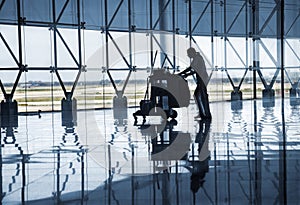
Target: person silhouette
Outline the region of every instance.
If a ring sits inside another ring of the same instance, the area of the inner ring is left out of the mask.
[[[199,126],[199,130],[197,134],[196,135],[195,141],[198,145],[198,160],[196,161],[192,161],[192,167],[191,172],[192,174],[190,178],[191,182],[190,184],[190,188],[193,193],[196,193],[199,189],[201,186],[202,188],[205,181],[205,176],[209,171],[209,165],[210,157],[209,144],[211,121],[210,119],[204,119],[206,120],[202,120],[198,121]]]
[[[209,78],[206,69],[205,63],[203,58],[193,47],[189,47],[191,48],[187,49],[187,53],[188,57],[192,59],[190,66],[178,74],[184,78],[185,78],[191,75],[196,75],[196,78],[194,78],[196,81],[197,86],[194,92],[194,97],[199,110],[199,114],[194,118],[209,119],[211,119],[211,114],[209,104],[207,89],[207,85],[209,81]]]

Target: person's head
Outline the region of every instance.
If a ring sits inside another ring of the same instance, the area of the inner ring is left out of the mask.
[[[191,58],[195,57],[196,53],[196,50],[192,47],[191,47],[187,49],[187,54],[189,58]]]

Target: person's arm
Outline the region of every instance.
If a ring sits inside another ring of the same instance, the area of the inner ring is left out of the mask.
[[[194,69],[193,71],[192,67],[189,67],[179,73],[177,74],[180,76],[184,78],[188,77],[189,76],[194,74]]]

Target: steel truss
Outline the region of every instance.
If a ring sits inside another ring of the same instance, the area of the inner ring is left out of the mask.
[[[71,99],[72,97],[82,71],[84,71],[84,67],[82,64],[82,55],[81,32],[84,27],[84,22],[81,22],[81,7],[80,9],[81,2],[80,0],[76,0],[77,14],[77,24],[72,24],[60,23],[60,19],[64,14],[66,8],[70,2],[69,0],[66,0],[62,9],[61,10],[57,10],[55,5],[56,1],[52,0],[52,10],[53,22],[27,21],[25,16],[21,16],[22,10],[22,4],[21,0],[17,0],[18,25],[18,59],[6,41],[4,36],[0,33],[1,40],[3,41],[6,47],[17,65],[17,68],[0,68],[4,73],[6,69],[7,70],[19,70],[18,74],[13,86],[11,93],[7,94],[4,87],[2,82],[0,80],[1,89],[7,102],[11,98],[12,99],[20,79],[23,72],[30,72],[30,70],[38,70],[49,71],[55,73],[58,79],[66,99]],[[24,34],[22,27],[31,26],[43,27],[45,26],[49,28],[49,30],[53,32],[53,41],[54,65],[50,65],[49,67],[32,67],[23,63],[24,52],[22,48],[22,38]],[[78,30],[78,53],[74,54],[71,50],[69,46],[60,32],[59,26],[74,28]],[[69,54],[75,63],[77,67],[71,67],[67,68],[58,66],[57,42],[59,38],[67,50]],[[71,90],[68,92],[60,75],[60,70],[73,70],[77,72],[76,80],[75,79]],[[0,9],[5,4],[5,0],[3,0]]]
[[[206,0],[200,1],[187,0],[183,3],[176,0],[165,0],[161,1],[147,0],[143,3],[148,5],[148,24],[142,28],[137,27],[133,22],[135,9],[134,4],[139,3],[135,0],[122,0],[116,1],[98,0],[105,10],[99,11],[103,24],[98,28],[105,37],[106,49],[105,47],[106,61],[105,70],[116,93],[123,95],[132,73],[138,70],[144,70],[148,68],[137,68],[133,63],[132,59],[135,54],[132,46],[133,32],[150,34],[150,49],[149,53],[151,61],[149,67],[153,69],[157,55],[153,49],[155,43],[160,48],[161,58],[161,67],[170,66],[170,69],[177,70],[176,51],[181,48],[176,48],[175,41],[176,35],[187,34],[190,44],[197,43],[196,36],[202,35],[211,36],[211,56],[208,60],[211,71],[225,71],[234,93],[239,92],[246,76],[252,71],[253,89],[253,99],[257,98],[257,74],[267,92],[272,90],[278,76],[285,73],[293,89],[298,89],[300,80],[293,82],[289,76],[288,71],[284,66],[282,55],[287,47],[282,47],[280,39],[284,39],[284,44],[291,49],[296,58],[300,60],[296,50],[289,43],[288,38],[292,28],[299,24],[299,12],[287,27],[281,19],[284,14],[284,5],[289,6],[289,0],[285,5],[283,0],[276,0],[268,2],[271,8],[268,15],[262,23],[260,9],[262,3],[258,0],[232,1],[227,0],[223,1]],[[18,46],[18,55],[12,50],[4,35],[0,31],[0,38],[16,64],[15,68],[0,68],[2,72],[9,70],[19,70],[11,92],[7,93],[0,78],[0,86],[6,100],[12,99],[21,76],[25,72],[41,70],[55,73],[63,90],[66,99],[71,99],[81,74],[85,69],[82,59],[82,33],[86,28],[86,21],[82,18],[85,4],[85,0],[65,0],[61,9],[56,8],[57,0],[50,0],[52,11],[52,21],[27,20],[22,7],[23,0],[16,0],[17,23],[0,22],[0,24],[11,24],[17,26]],[[23,26],[48,27],[53,34],[53,58],[54,64],[47,67],[34,67],[24,64],[22,46]],[[275,33],[269,36],[278,38],[276,57],[264,43],[261,38],[268,36],[265,32],[275,16],[277,27]],[[268,83],[263,73],[264,68],[260,66],[260,50],[264,50],[274,64],[275,72],[272,81]],[[76,66],[67,68],[58,66],[57,45],[58,39],[62,42]],[[78,52],[74,54],[60,32],[60,28],[77,29]],[[115,46],[127,67],[118,69],[112,68],[109,59],[109,41]],[[167,54],[163,44],[155,35],[156,31],[168,32],[173,36],[172,41],[173,55]],[[127,41],[129,49],[127,58],[113,37],[112,32],[126,32],[128,36]],[[77,74],[71,90],[67,91],[64,82],[60,76],[60,70],[74,70]],[[216,54],[216,38],[221,38],[224,42],[223,55],[224,61],[223,65],[219,65],[215,62]],[[60,21],[65,14],[66,9],[71,2],[75,3],[74,16],[77,23]],[[127,74],[122,89],[118,88],[111,74],[114,70],[123,71]],[[237,37],[243,37],[246,41],[244,46],[246,55],[242,57],[231,40]],[[228,54],[229,47],[243,66],[239,68],[227,66]],[[187,27],[182,29],[177,18],[179,14],[178,8],[184,4]],[[117,28],[112,24],[120,20],[119,13],[124,11],[126,7],[127,26]],[[237,85],[234,81],[230,73],[237,70],[244,71]],[[5,8],[6,0],[1,0],[0,5],[0,11]],[[244,24],[238,33],[233,27]],[[209,33],[205,31],[201,32],[201,28],[209,28]],[[233,18],[231,13],[234,8],[236,13]],[[113,14],[109,6],[114,7]],[[166,26],[165,22],[169,22],[171,26]],[[283,35],[281,28],[285,28]],[[253,53],[249,52],[252,48]]]
[[[177,48],[175,42],[176,35],[187,35],[190,45],[198,43],[195,36],[202,35],[210,36],[211,54],[210,59],[206,59],[212,72],[225,72],[232,87],[232,100],[241,100],[239,92],[247,75],[252,71],[253,91],[253,99],[257,98],[257,74],[265,89],[265,97],[269,100],[274,97],[272,90],[277,78],[281,75],[281,96],[284,97],[285,81],[284,75],[285,73],[291,85],[291,90],[299,89],[300,79],[294,81],[290,78],[288,70],[285,66],[284,55],[285,45],[290,48],[295,57],[300,61],[296,48],[293,48],[288,39],[290,31],[299,23],[299,13],[294,18],[290,25],[285,30],[284,11],[284,1],[274,0],[269,14],[261,26],[260,0],[233,1],[223,0],[224,1],[206,0],[200,1],[186,0],[184,4],[186,11],[187,28],[180,30],[176,17],[178,16],[177,10],[179,6],[178,0],[145,0],[146,4],[149,4],[149,25],[144,28],[139,28],[133,24],[134,3],[138,0],[118,0],[112,15],[109,15],[111,0],[98,0],[103,4],[104,12],[100,15],[104,22],[98,29],[105,37],[105,71],[117,95],[122,97],[132,73],[140,70],[144,70],[148,68],[137,68],[133,63],[134,50],[132,44],[134,32],[146,33],[150,35],[150,66],[153,70],[158,53],[154,49],[155,44],[160,48],[161,58],[160,67],[170,66],[173,71],[178,69],[176,55]],[[40,70],[55,73],[67,101],[72,101],[73,95],[82,72],[85,72],[85,66],[83,62],[82,33],[86,28],[85,19],[82,19],[82,14],[86,0],[75,0],[76,10],[76,23],[60,22],[72,0],[65,0],[62,8],[57,11],[56,0],[51,0],[52,10],[52,22],[26,20],[26,16],[22,16],[22,0],[16,0],[17,23],[10,23],[17,26],[18,46],[18,53],[14,53],[5,36],[0,31],[0,38],[16,64],[15,68],[5,68],[0,65],[1,72],[17,69],[18,73],[10,93],[8,94],[0,78],[0,86],[6,102],[12,102],[18,84],[23,73]],[[26,26],[48,27],[52,33],[53,51],[53,60],[54,64],[47,67],[33,67],[24,63],[22,46],[24,34],[22,28]],[[256,190],[256,198],[261,200],[262,196],[261,184],[262,180],[262,158],[261,150],[256,145],[254,165],[253,171],[257,184],[252,185]],[[264,32],[269,26],[276,14],[276,32],[271,37],[277,36],[277,51],[275,56],[267,47],[261,39],[266,36]],[[260,56],[261,49],[265,51],[273,63],[275,72],[269,84],[263,73]],[[67,68],[58,66],[58,39],[62,42],[76,66]],[[78,52],[74,53],[60,32],[60,28],[77,29]],[[109,41],[113,44],[127,67],[118,69],[112,68],[109,58]],[[169,32],[172,36],[172,46],[173,54],[171,55],[166,52],[163,44],[154,34],[158,31]],[[126,32],[128,36],[127,42],[129,49],[127,57],[113,37],[112,32]],[[62,70],[71,70],[77,73],[71,90],[67,90],[64,82],[60,75]],[[220,65],[215,61],[216,45],[215,38],[222,38],[224,45],[223,50],[224,64]],[[117,16],[123,7],[127,7],[127,25],[120,29],[113,28],[113,23],[118,20]],[[111,74],[114,70],[121,71],[127,74],[122,89],[118,88]],[[231,40],[237,37],[245,37],[245,56],[241,55]],[[242,66],[238,68],[228,66],[228,48],[231,48]],[[234,2],[238,2],[235,15],[230,22],[228,8]],[[239,69],[242,73],[237,85],[233,80],[231,72]],[[238,22],[243,22],[244,30],[238,34],[233,31]],[[280,181],[280,187],[285,186],[286,175]],[[2,0],[0,4],[0,13],[7,1]],[[202,4],[201,10],[195,10],[194,4]],[[169,20],[172,26],[170,28],[163,23]],[[209,32],[199,32],[203,27],[208,28]],[[259,134],[255,139],[257,143],[261,142]],[[167,18],[170,10],[172,18]],[[281,170],[285,165],[280,165]],[[205,20],[209,20],[208,26]],[[202,52],[200,45],[198,49]],[[160,7],[156,4],[159,1]],[[284,200],[281,204],[286,204]],[[222,19],[221,24],[218,20]],[[158,11],[154,11],[156,7]],[[252,49],[252,53],[248,52]]]

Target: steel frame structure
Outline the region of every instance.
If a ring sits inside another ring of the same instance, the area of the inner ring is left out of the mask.
[[[235,92],[239,91],[248,72],[253,70],[253,99],[257,98],[256,92],[257,88],[257,74],[266,90],[272,89],[277,78],[280,73],[283,81],[285,73],[293,89],[298,89],[300,82],[300,78],[294,83],[287,72],[294,67],[284,68],[284,48],[282,44],[287,45],[298,60],[300,59],[296,49],[289,44],[289,33],[299,25],[299,12],[292,16],[292,23],[287,26],[282,18],[285,12],[285,8],[300,7],[299,3],[292,1],[269,0],[265,2],[257,0],[234,1],[226,0],[222,1],[206,0],[199,1],[189,0],[183,2],[176,0],[144,0],[149,13],[147,20],[148,24],[140,27],[134,24],[135,5],[139,3],[135,0],[119,0],[113,1],[99,0],[100,7],[104,8],[100,14],[103,24],[96,28],[105,35],[106,49],[105,48],[106,61],[105,70],[117,94],[119,90],[111,74],[115,70],[128,72],[121,93],[123,94],[132,73],[138,70],[147,68],[137,68],[133,63],[132,58],[135,54],[132,45],[132,36],[134,32],[150,34],[150,49],[149,53],[151,61],[149,67],[153,68],[156,57],[153,48],[153,44],[157,44],[161,50],[162,56],[162,68],[167,61],[173,70],[177,69],[176,51],[175,40],[176,35],[188,35],[190,45],[197,42],[194,36],[211,36],[211,53],[210,66],[213,71],[224,70]],[[82,31],[93,28],[83,19],[83,12],[87,12],[90,7],[85,8],[86,0],[65,0],[60,10],[56,5],[57,0],[49,0],[52,21],[34,20],[27,20],[23,5],[26,0],[15,0],[17,21],[4,21],[0,20],[0,24],[17,26],[18,46],[18,54],[14,53],[4,35],[0,32],[0,38],[16,64],[14,68],[0,67],[1,72],[8,70],[17,70],[18,74],[10,93],[7,93],[0,78],[0,86],[6,100],[12,99],[23,72],[27,72],[41,70],[55,72],[66,98],[71,99],[81,74],[85,69],[82,59]],[[22,37],[24,34],[22,28],[26,26],[47,27],[53,34],[53,60],[54,64],[46,67],[34,67],[24,64],[24,54]],[[275,73],[270,83],[267,82],[260,66],[260,50],[264,50],[274,64]],[[57,62],[57,42],[59,38],[75,63],[76,67],[60,67]],[[119,69],[110,68],[108,42],[113,43],[127,67]],[[165,51],[159,40],[153,34],[158,31],[169,32],[173,37],[173,55],[169,56]],[[78,53],[73,52],[60,32],[60,28],[77,29]],[[113,32],[126,32],[128,36],[129,56],[125,56],[123,52],[111,34]],[[78,73],[71,89],[68,92],[60,75],[60,70],[73,70]],[[224,43],[223,52],[224,64],[219,66],[215,61],[216,49],[215,38],[223,39]],[[228,54],[228,48],[232,49],[243,66],[239,68],[227,66]],[[266,37],[277,38],[277,54],[275,57],[262,40]],[[230,40],[236,37],[241,37],[245,39],[245,56],[241,56],[236,47]],[[75,4],[72,23],[61,20],[65,13],[70,3]],[[119,13],[123,14],[126,10],[127,25],[120,28],[112,24],[120,20]],[[235,84],[230,73],[239,70],[243,72],[238,85]],[[276,33],[265,32],[269,27],[276,15]],[[180,29],[178,17],[185,16],[187,24],[186,28]],[[270,11],[265,20],[261,18],[261,8]],[[0,15],[3,10],[8,1],[2,0],[0,4]],[[233,29],[239,22],[244,24],[237,32]],[[163,25],[168,21],[172,26]],[[186,8],[180,8],[183,4]],[[252,49],[252,54],[248,51]],[[297,64],[294,68],[299,68]],[[183,9],[183,12],[178,11]]]
[[[272,90],[277,78],[281,75],[281,97],[284,97],[284,83],[286,74],[292,89],[298,89],[300,82],[300,78],[294,83],[288,73],[288,69],[294,69],[285,67],[284,56],[285,44],[289,47],[296,58],[300,61],[299,54],[289,43],[288,39],[290,31],[299,24],[299,12],[292,20],[288,27],[284,19],[285,6],[291,6],[283,0],[269,0],[270,12],[261,26],[261,1],[255,0],[234,1],[237,8],[233,17],[228,11],[232,6],[233,1],[226,0],[222,1],[208,0],[187,0],[182,4],[178,5],[178,0],[144,0],[149,7],[149,24],[142,29],[133,23],[134,4],[137,0],[99,0],[104,8],[101,17],[104,23],[97,28],[105,37],[105,49],[106,63],[104,68],[116,93],[121,92],[122,96],[132,73],[140,70],[144,70],[148,68],[137,68],[133,63],[134,50],[132,47],[133,33],[138,32],[150,34],[150,68],[153,69],[157,55],[153,48],[155,43],[160,49],[162,54],[160,67],[164,67],[166,62],[175,71],[177,67],[176,50],[175,41],[176,35],[187,35],[190,45],[197,42],[196,36],[210,36],[211,52],[210,67],[214,72],[225,71],[234,92],[239,92],[247,74],[252,70],[253,90],[253,99],[257,98],[257,74],[267,92]],[[8,94],[0,78],[0,86],[6,101],[11,102],[22,74],[26,72],[41,70],[55,73],[67,100],[71,100],[82,72],[86,71],[82,56],[83,50],[81,32],[89,28],[82,14],[86,0],[74,0],[75,6],[75,22],[70,23],[62,22],[61,20],[72,0],[65,0],[61,9],[56,8],[57,0],[50,0],[52,21],[27,20],[21,5],[25,0],[16,0],[16,6],[17,22],[4,22],[0,20],[0,24],[17,25],[18,53],[14,53],[5,36],[0,31],[0,37],[6,49],[10,54],[16,64],[15,68],[6,68],[0,65],[0,72],[11,70],[19,71],[12,89]],[[53,48],[53,64],[46,67],[33,67],[24,63],[23,55],[23,29],[26,26],[46,27],[52,32]],[[257,204],[261,204],[262,192],[261,186],[262,178],[262,152],[258,147],[255,151],[255,159],[253,163],[253,170],[256,183],[253,185],[255,190]],[[265,51],[273,63],[275,72],[269,84],[266,80],[261,66],[260,51]],[[75,67],[60,67],[58,63],[58,40],[61,40],[75,64]],[[76,29],[78,42],[78,54],[73,52],[61,33],[60,28]],[[109,41],[114,45],[127,67],[118,69],[112,68],[109,59]],[[172,46],[173,52],[172,56],[166,53],[163,45],[154,34],[159,31],[169,32],[172,36]],[[111,34],[113,32],[125,32],[128,36],[129,54],[127,58],[122,50]],[[71,70],[77,73],[71,91],[67,90],[59,72],[64,70]],[[224,62],[221,66],[215,61],[216,45],[215,39],[220,37],[223,41],[223,53]],[[180,30],[177,18],[179,14],[177,11],[180,5],[185,5],[187,27]],[[116,70],[127,73],[123,87],[119,90],[111,73]],[[231,48],[243,66],[239,68],[228,66],[228,48]],[[275,57],[261,39],[267,37],[271,37],[277,39],[277,51]],[[245,57],[238,52],[237,48],[230,40],[236,37],[241,37],[245,39]],[[113,22],[118,21],[117,16],[125,6],[127,24],[122,28],[113,27]],[[264,33],[276,14],[276,30],[274,34]],[[243,72],[237,86],[232,78],[231,72],[238,70]],[[286,189],[286,175],[280,179],[280,192]],[[237,33],[232,29],[239,22],[244,22],[244,27]],[[259,132],[255,122],[255,142],[261,143]],[[0,14],[8,0],[1,0],[0,5]],[[286,164],[280,164],[280,173],[285,173]],[[111,13],[109,8],[113,3],[117,6]],[[279,153],[282,159],[286,159],[284,151]],[[280,198],[282,204],[286,204],[286,198]],[[164,23],[167,21],[171,22],[171,27]],[[59,183],[56,190],[60,190]],[[209,21],[208,26],[205,20]],[[222,20],[220,24],[218,18]],[[252,53],[248,52],[252,48]],[[228,171],[228,180],[230,175]],[[200,30],[205,27],[204,31]],[[252,40],[252,44],[248,40]]]
[[[16,1],[17,6],[18,22],[17,21],[18,33],[18,59],[5,39],[5,37],[0,33],[1,39],[17,65],[17,67],[13,68],[1,68],[2,72],[6,70],[18,70],[18,74],[16,79],[13,85],[13,88],[9,94],[6,91],[3,84],[0,79],[0,85],[6,101],[10,100],[12,99],[23,72],[27,72],[31,70],[43,70],[53,72],[55,73],[58,79],[66,99],[71,99],[72,97],[82,71],[84,68],[82,64],[81,31],[84,27],[84,22],[81,22],[80,16],[81,10],[80,5],[80,0],[77,1],[77,24],[70,24],[60,23],[60,20],[69,2],[69,0],[66,1],[63,7],[60,11],[57,11],[55,5],[56,1],[52,0],[52,13],[53,17],[52,22],[26,21],[26,17],[21,16],[21,0]],[[29,65],[24,64],[23,60],[24,52],[22,48],[22,38],[24,34],[22,31],[22,26],[45,26],[49,28],[49,30],[53,32],[53,37],[54,65],[50,65],[49,67],[32,67]],[[77,55],[72,52],[59,30],[59,26],[63,26],[73,27],[72,28],[76,27],[78,34],[78,53]],[[76,67],[67,68],[58,66],[57,43],[58,38],[62,41],[68,52],[76,64]],[[59,74],[59,70],[74,70],[78,73],[72,87],[71,91],[67,91],[67,90],[63,81]],[[2,0],[0,8],[2,8],[5,3],[5,0]]]

